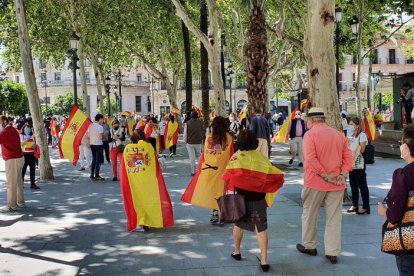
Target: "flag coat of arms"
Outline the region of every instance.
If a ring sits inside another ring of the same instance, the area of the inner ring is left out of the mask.
[[[142,140],[135,144],[128,144],[125,148],[121,162],[120,173],[121,190],[123,195],[125,211],[127,218],[127,230],[130,232],[141,225],[157,228],[169,227],[174,225],[173,209],[170,197],[168,193],[158,160],[154,150],[151,144]]]
[[[174,145],[178,143],[178,125],[177,121],[172,122],[170,119],[166,125],[164,140],[165,138],[165,145],[166,149],[167,149]]]
[[[197,171],[185,191],[181,199],[184,202],[197,206],[212,209],[218,209],[217,198],[223,195],[224,191],[224,181],[221,177],[234,150],[233,143],[233,137],[229,134],[227,134],[227,142],[223,149],[214,144],[211,136],[206,138],[203,153],[200,159]]]
[[[60,158],[70,160],[75,167],[79,158],[79,148],[82,139],[89,127],[92,123],[90,119],[75,105],[73,107],[69,117],[62,132],[62,134],[59,140],[59,150]]]
[[[228,187],[232,189],[235,187],[245,190],[261,193],[266,193],[266,201],[269,208],[272,204],[277,192],[284,183],[284,173],[276,167],[272,165],[268,159],[263,154],[256,150],[251,150],[249,151],[240,151],[234,154],[231,158],[222,177],[223,180],[231,186]]]

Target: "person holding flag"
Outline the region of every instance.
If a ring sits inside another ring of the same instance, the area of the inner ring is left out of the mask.
[[[151,117],[148,121],[148,122],[144,129],[144,132],[147,139],[153,147],[156,152],[158,153],[160,150],[160,136],[159,134],[160,132],[157,120],[155,117]]]
[[[306,132],[306,128],[305,123],[301,118],[301,112],[298,110],[296,110],[294,119],[291,121],[289,133],[290,140],[291,158],[289,161],[289,164],[292,164],[297,154],[298,154],[299,163],[298,165],[299,167],[303,167],[303,136],[304,136]]]
[[[170,155],[168,156],[176,155],[176,145],[178,142],[178,123],[175,118],[174,114],[170,114],[167,118],[166,127],[164,136],[165,140],[165,147],[169,149],[170,151]]]
[[[169,227],[174,225],[173,209],[170,197],[168,193],[156,153],[150,143],[146,142],[145,133],[141,130],[136,130],[131,137],[131,143],[126,146],[123,153],[123,157],[121,162],[120,175],[121,188],[123,196],[125,210],[127,218],[127,230],[131,231],[142,225],[145,231],[149,231],[150,227],[158,228]]]
[[[253,132],[249,130],[242,130],[237,140],[237,146],[240,150],[232,156],[224,172],[222,178],[229,187],[245,197],[246,209],[246,214],[240,221],[236,222],[233,229],[234,249],[231,255],[235,260],[241,260],[240,247],[244,230],[256,232],[257,238],[261,253],[260,264],[261,268],[265,272],[269,271],[268,255],[267,212],[266,193],[276,193],[284,183],[284,175],[280,170],[272,165],[268,159],[256,149],[259,143]]]
[[[227,120],[223,117],[219,116],[214,118],[211,127],[211,133],[205,138],[204,149],[196,173],[187,187],[181,199],[182,201],[199,207],[208,208],[213,210],[211,217],[210,222],[214,224],[219,223],[219,218],[217,198],[223,195],[224,187],[224,182],[221,177],[234,150],[233,141],[233,135],[229,133]]]

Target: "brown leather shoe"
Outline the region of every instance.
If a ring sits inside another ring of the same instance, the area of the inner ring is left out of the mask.
[[[337,264],[337,256],[325,255],[326,258],[333,264]]]
[[[317,254],[317,250],[315,249],[307,249],[301,244],[297,244],[296,247],[299,252],[313,256],[316,256]]]

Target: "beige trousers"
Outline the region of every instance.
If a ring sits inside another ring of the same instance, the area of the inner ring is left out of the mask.
[[[317,220],[320,207],[323,201],[326,214],[326,221],[324,239],[325,255],[338,256],[341,248],[341,233],[342,211],[343,195],[344,191],[338,191],[322,192],[310,188],[304,187],[302,191],[303,212],[302,217],[302,243],[305,248],[310,249],[315,249],[317,245]]]
[[[301,137],[295,137],[290,141],[291,149],[291,159],[295,160],[296,154],[298,154],[299,162],[303,162],[303,138]]]
[[[269,158],[269,149],[267,140],[262,138],[257,138],[259,143],[258,144],[257,150],[263,154],[266,158]]]
[[[18,208],[16,207],[24,205],[23,185],[22,170],[24,163],[24,158],[23,158],[10,159],[5,162],[5,167],[6,177],[8,185],[7,188],[7,200],[8,208]]]

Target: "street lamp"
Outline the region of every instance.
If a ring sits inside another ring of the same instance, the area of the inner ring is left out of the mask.
[[[48,102],[47,91],[47,80],[44,80],[43,83],[45,90],[45,110],[47,116],[48,113],[48,105],[47,107]]]
[[[336,49],[336,82],[337,90],[338,100],[340,100],[340,92],[339,73],[339,56],[340,36],[340,32],[339,23],[341,22],[342,18],[342,9],[337,5],[335,8],[335,13],[336,31],[335,35]]]
[[[230,105],[229,112],[232,113],[232,80],[234,75],[234,71],[231,69],[232,65],[231,64],[228,66],[228,70],[226,74],[226,75],[229,81],[229,85],[230,101]]]
[[[122,83],[121,84],[122,80],[122,76],[123,77],[125,76],[121,74],[121,70],[119,70],[115,75],[115,79],[118,80],[118,84],[119,100],[119,111],[122,112],[122,93],[121,89]]]
[[[77,62],[79,59],[77,55],[77,51],[79,46],[79,40],[80,38],[75,34],[77,33],[73,32],[69,40],[70,44],[70,50],[68,51],[68,55],[72,60],[70,64],[69,63],[69,68],[72,69],[73,73],[73,80],[74,100],[74,105],[77,105],[78,101],[76,100],[78,99],[77,94],[77,87],[76,74],[76,70],[80,68],[77,66]]]
[[[111,80],[110,77],[106,77],[105,80],[106,81],[105,88],[107,100],[108,109],[108,113],[109,117],[111,115],[111,111],[110,96],[110,86],[109,81]]]
[[[357,36],[358,36],[359,32],[359,22],[358,18],[354,16],[352,20],[351,21],[351,25],[352,33]]]

